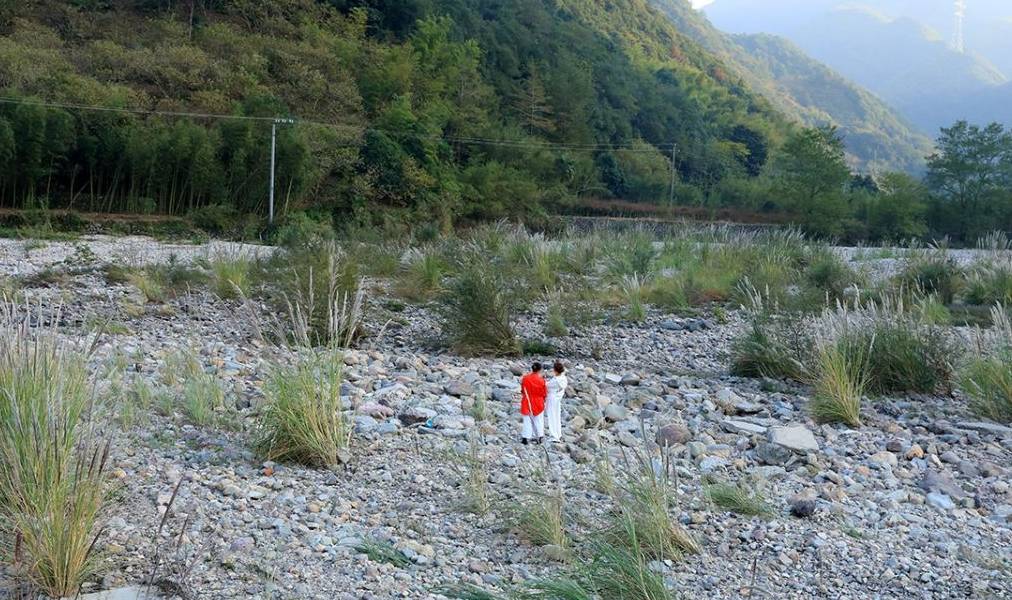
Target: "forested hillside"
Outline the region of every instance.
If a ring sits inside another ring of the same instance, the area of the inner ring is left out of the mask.
[[[692,8],[689,0],[654,0],[655,4],[684,32],[726,63],[756,91],[762,94],[779,110],[810,126],[833,124],[839,127],[843,135],[851,164],[862,170],[901,170],[912,172],[923,170],[925,157],[931,152],[931,142],[923,135],[915,131],[890,107],[869,92],[845,79],[783,38],[769,35],[727,35],[713,27],[704,15]]]
[[[714,187],[757,176],[791,126],[720,63],[642,0],[432,0],[389,1],[239,0],[5,0],[0,3],[0,174],[0,207],[65,206],[85,210],[187,213],[209,205],[226,205],[246,214],[264,215],[267,194],[270,117],[291,116],[301,120],[278,129],[278,202],[282,211],[313,206],[369,221],[410,216],[447,225],[455,219],[489,218],[540,210],[590,196],[652,201],[668,197],[670,146],[677,145],[677,201],[698,204]],[[85,110],[83,106],[118,109],[114,111]]]

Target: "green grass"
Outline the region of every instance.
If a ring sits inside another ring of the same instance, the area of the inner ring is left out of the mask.
[[[405,259],[405,264],[401,269],[395,287],[396,292],[402,297],[409,301],[416,302],[427,301],[439,295],[443,290],[444,280],[448,273],[448,266],[442,257],[438,254],[434,248],[411,249]]]
[[[827,342],[821,343],[815,353],[815,364],[811,374],[813,390],[813,394],[809,404],[809,409],[816,421],[824,423],[831,422],[841,422],[853,427],[859,427],[861,423],[860,413],[862,397],[867,386],[869,377],[868,348],[861,345],[851,345],[842,340],[838,342]]]
[[[980,267],[974,270],[968,279],[964,295],[965,301],[969,304],[991,307],[999,303],[1007,306],[1012,305],[1012,267],[1005,265],[990,265]]]
[[[616,495],[616,513],[614,521],[608,529],[608,543],[627,547],[652,559],[661,560],[679,560],[683,555],[698,553],[701,547],[672,517],[671,512],[675,505],[675,490],[670,478],[670,472],[666,467],[660,474],[655,470],[654,462],[644,457],[639,457],[639,464],[629,469],[629,479],[621,483]]]
[[[396,549],[391,543],[372,539],[363,540],[355,549],[360,553],[365,554],[372,562],[381,562],[393,565],[398,568],[404,568],[409,566],[413,563],[404,554]]]
[[[704,492],[708,500],[716,506],[725,510],[739,514],[749,516],[772,517],[775,513],[773,507],[758,489],[749,489],[741,484],[719,483],[712,483],[704,486]]]
[[[440,309],[443,334],[452,349],[465,356],[517,356],[521,354],[522,348],[513,326],[514,308],[512,294],[501,274],[490,265],[484,264],[479,256],[473,256],[468,266],[450,282],[445,293],[441,296]]]
[[[222,299],[232,299],[249,296],[252,285],[252,271],[253,264],[250,259],[242,256],[223,256],[214,257],[209,263],[211,275],[212,290],[216,296]]]
[[[557,489],[551,492],[534,492],[518,506],[513,516],[514,527],[519,534],[530,543],[537,546],[553,545],[562,548],[566,548],[571,544],[566,529],[565,498],[561,489]]]
[[[340,394],[343,361],[340,354],[330,351],[320,351],[304,359],[294,366],[276,366],[265,388],[265,400],[259,423],[259,433],[254,445],[258,453],[266,460],[302,463],[310,466],[329,467],[339,463],[339,454],[350,445],[352,431],[343,413]]]
[[[1005,350],[994,355],[971,360],[962,370],[960,376],[960,387],[971,399],[971,407],[979,416],[999,422],[1012,423],[1012,350]]]
[[[99,531],[97,523],[108,494],[104,471],[110,446],[95,436],[95,431],[86,420],[92,398],[85,358],[62,343],[54,330],[31,332],[26,325],[12,325],[12,311],[7,311],[0,333],[0,461],[4,466],[0,471],[0,536],[20,539],[27,579],[44,593],[53,597],[73,596],[98,567],[93,543]]]
[[[621,283],[620,290],[624,305],[624,318],[635,323],[642,323],[646,318],[647,314],[645,302],[646,290],[644,283],[640,276],[634,274],[625,277]]]

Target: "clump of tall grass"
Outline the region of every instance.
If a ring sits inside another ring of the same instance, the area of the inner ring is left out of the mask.
[[[183,348],[167,354],[160,375],[162,383],[172,389],[176,397],[182,399],[181,403],[176,402],[158,407],[160,411],[168,416],[178,412],[191,424],[202,427],[225,423],[225,413],[227,409],[225,391],[219,379],[212,373],[206,371],[193,349]],[[162,396],[159,401],[171,400],[173,396]],[[143,392],[150,393],[150,389]]]
[[[16,559],[21,558],[26,579],[50,597],[74,596],[83,581],[93,574],[97,564],[94,548],[99,529],[97,524],[109,491],[104,473],[109,452],[109,442],[102,442],[89,419],[93,395],[83,354],[59,338],[55,329],[32,330],[18,308],[8,304],[0,312],[0,465],[0,536],[17,540]],[[59,315],[53,314],[50,321],[59,322]]]
[[[539,546],[553,545],[564,549],[569,546],[569,537],[566,531],[565,498],[560,486],[549,492],[534,492],[518,506],[513,518],[515,529],[531,544]]]
[[[616,495],[616,515],[606,537],[609,543],[626,547],[651,559],[658,560],[677,560],[685,554],[699,553],[699,544],[672,518],[671,511],[675,505],[675,494],[674,477],[668,455],[665,451],[659,460],[638,453],[627,465],[628,480],[622,481]]]
[[[563,303],[561,291],[557,290],[547,295],[547,305],[545,329],[545,335],[552,337],[564,337],[569,335],[569,331],[563,311]]]
[[[629,277],[647,278],[654,272],[657,253],[654,243],[654,238],[648,233],[641,231],[633,231],[602,238],[602,242],[605,268],[609,277],[616,281],[621,281]]]
[[[464,504],[465,509],[479,515],[486,515],[492,507],[490,490],[488,484],[489,472],[488,459],[484,449],[482,440],[478,435],[472,434],[469,439],[468,454],[463,459],[466,474],[464,484],[466,498]]]
[[[716,506],[728,511],[747,516],[753,516],[770,517],[775,513],[774,509],[758,488],[749,488],[740,482],[736,484],[721,482],[712,482],[704,484],[704,492],[708,500]]]
[[[898,280],[902,289],[926,295],[935,295],[943,304],[951,305],[965,285],[965,274],[963,270],[947,253],[944,249],[941,248],[924,252],[912,253],[898,276]]]
[[[996,305],[992,310],[991,317],[993,325],[991,332],[983,332],[978,330],[976,338],[976,353],[961,369],[959,381],[961,390],[969,396],[971,407],[976,413],[986,418],[1005,423],[1012,423],[1012,326],[1007,310],[1001,305]]]
[[[564,256],[554,245],[541,234],[531,235],[521,230],[515,234],[510,248],[507,255],[513,268],[517,270],[517,276],[522,279],[529,289],[536,293],[542,293],[558,286],[561,272],[565,265]]]
[[[514,298],[501,273],[485,264],[477,254],[448,285],[446,291],[441,297],[440,308],[443,333],[452,349],[464,355],[515,356],[521,354],[522,348],[513,326]]]
[[[273,343],[304,348],[331,347],[349,347],[364,334],[363,321],[365,293],[355,265],[333,241],[320,243],[297,251],[278,252],[264,267],[259,275],[263,280],[267,301],[275,308],[266,316],[254,307],[249,299],[245,299],[246,310],[259,338]]]
[[[258,434],[254,443],[255,450],[266,460],[293,462],[319,467],[329,467],[339,463],[341,454],[350,444],[352,432],[343,411],[341,391],[343,361],[340,353],[332,351],[311,352],[294,366],[276,366],[264,390],[265,398],[258,424]]]
[[[984,306],[992,306],[998,303],[1005,305],[1012,305],[1012,265],[1004,264],[989,264],[979,266],[973,270],[967,281],[963,299],[969,304]]]
[[[845,348],[851,357],[867,348],[867,389],[873,393],[915,392],[930,393],[950,385],[959,348],[942,329],[924,322],[917,313],[908,309],[902,297],[893,298],[887,297],[875,304],[851,307],[842,306],[836,311],[827,311],[816,327],[829,330],[828,335]]]
[[[813,394],[809,404],[809,409],[815,419],[820,422],[841,422],[853,427],[858,427],[861,423],[860,417],[861,401],[868,383],[869,374],[868,355],[869,348],[864,347],[861,339],[854,340],[844,337],[836,340],[819,339],[816,343],[813,366],[810,370],[810,383],[813,388]]]
[[[802,317],[794,312],[779,313],[777,305],[769,300],[767,295],[748,285],[744,293],[751,299],[746,311],[749,323],[746,331],[733,342],[731,350],[732,359],[731,372],[736,375],[747,377],[765,377],[801,380],[806,372],[805,365],[810,362],[813,340],[811,331]]]
[[[410,249],[403,258],[396,286],[397,293],[402,297],[415,302],[429,300],[442,292],[444,279],[447,275],[448,268],[442,257],[432,249]]]
[[[238,252],[227,254],[220,254],[211,258],[208,262],[210,269],[212,285],[212,290],[216,296],[222,299],[234,299],[249,296],[251,291],[252,279],[253,259]]]
[[[639,275],[633,274],[623,278],[620,289],[625,308],[624,315],[626,319],[635,323],[643,322],[646,318],[647,314],[645,303],[645,297],[647,290],[644,282]]]

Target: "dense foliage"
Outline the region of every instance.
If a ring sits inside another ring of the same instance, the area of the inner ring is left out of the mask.
[[[372,1],[38,0],[8,7],[0,47],[0,89],[9,102],[0,105],[0,206],[67,206],[87,210],[186,213],[211,205],[224,205],[245,213],[266,213],[270,117],[297,116],[307,120],[279,128],[277,190],[281,211],[318,207],[363,217],[406,211],[446,225],[455,218],[488,218],[521,213],[586,195],[654,200],[668,191],[670,146],[678,144],[679,193],[691,200],[713,182],[755,173],[786,127],[775,114],[740,85],[721,76],[718,63],[640,0],[576,3],[541,0],[490,2],[459,0],[391,2]],[[66,104],[234,116],[226,119],[80,110]]]
[[[982,130],[963,123],[944,130],[925,185],[905,174],[853,175],[843,148],[853,129],[805,129],[789,124],[718,58],[684,35],[647,0],[569,2],[565,0],[285,0],[37,0],[2,4],[0,48],[0,208],[68,208],[81,211],[190,215],[196,225],[214,234],[255,234],[267,213],[271,120],[297,116],[277,129],[277,210],[282,216],[309,210],[343,225],[426,226],[431,233],[467,221],[537,215],[615,200],[663,207],[666,203],[751,214],[751,220],[792,221],[813,234],[844,239],[898,240],[939,235],[972,240],[985,229],[1010,228],[1012,205],[1009,190],[1010,135],[997,124]]]

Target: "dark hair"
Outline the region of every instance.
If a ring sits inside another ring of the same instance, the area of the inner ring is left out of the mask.
[[[539,362],[534,362],[532,366],[532,372],[540,372],[542,369],[542,364]]]
[[[555,361],[554,366],[553,364],[553,369],[556,373],[561,375],[565,372],[565,368],[562,362],[560,361]]]

